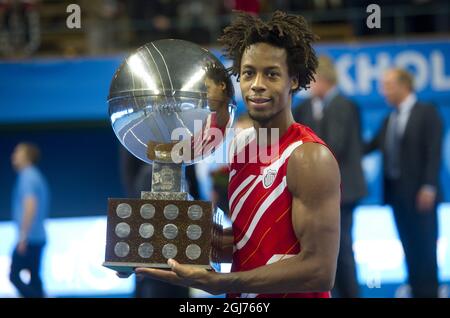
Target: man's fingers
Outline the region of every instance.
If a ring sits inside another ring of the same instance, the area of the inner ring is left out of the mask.
[[[188,266],[179,264],[178,262],[172,259],[169,259],[168,261],[168,265],[171,267],[172,271],[178,275],[178,276],[183,278],[187,277],[190,272]]]

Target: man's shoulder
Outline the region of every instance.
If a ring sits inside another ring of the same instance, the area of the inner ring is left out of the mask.
[[[344,95],[339,93],[330,101],[330,103],[329,107],[338,109],[341,112],[346,110],[351,111],[352,111],[358,108],[356,104],[353,100],[348,97]]]
[[[287,176],[288,182],[293,191],[297,191],[294,189],[304,188],[306,183],[310,186],[314,185],[327,187],[335,183],[330,181],[336,181],[336,185],[340,183],[340,176],[338,163],[331,151],[326,145],[315,142],[309,142],[301,145],[294,150],[289,160]],[[325,183],[331,183],[328,185]]]
[[[441,122],[442,120],[437,107],[432,103],[428,102],[425,102],[417,101],[413,108],[412,114],[417,118],[418,118],[423,121]]]
[[[328,173],[331,170],[335,169],[339,170],[337,162],[332,152],[326,145],[316,142],[307,142],[296,148],[292,153],[289,159],[288,166],[288,178],[295,179],[300,178],[306,180],[311,177],[318,176],[324,173]]]
[[[334,156],[330,150],[327,146],[318,142],[306,142],[300,146],[295,149],[292,153],[290,160],[294,163],[299,166],[303,166],[310,167],[313,165],[320,165],[329,162],[330,160],[335,161]]]
[[[309,142],[325,144],[325,143],[309,126],[299,123],[294,123],[291,138],[296,141],[302,141],[302,143],[309,143]]]
[[[431,107],[429,106],[433,107],[435,105],[431,102],[429,102],[420,100],[416,100],[415,104],[413,105],[416,107],[422,108],[425,107]]]
[[[27,175],[31,178],[40,179],[44,178],[41,172],[37,167],[34,166],[26,170]]]
[[[37,176],[35,168],[31,167],[27,167],[25,168],[19,172],[19,179],[25,181],[36,179],[36,175]]]
[[[25,169],[20,175],[20,180],[24,183],[28,185],[45,185],[46,181],[43,175],[37,167],[32,167]]]
[[[414,106],[415,109],[420,112],[426,114],[435,113],[437,110],[436,106],[433,103],[429,102],[417,101]]]

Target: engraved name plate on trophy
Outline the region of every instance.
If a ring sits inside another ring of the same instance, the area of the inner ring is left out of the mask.
[[[112,127],[121,144],[136,157],[152,166],[151,191],[143,191],[140,198],[109,198],[108,205],[106,243],[104,266],[120,272],[129,272],[138,267],[168,268],[167,260],[172,258],[181,263],[212,269],[216,266],[217,256],[213,247],[219,245],[222,233],[221,214],[214,211],[211,202],[191,199],[187,192],[184,172],[185,166],[199,161],[211,154],[221,143],[227,128],[231,126],[235,108],[232,84],[225,68],[211,52],[187,41],[168,39],[147,43],[127,58],[118,69],[113,78],[108,99],[109,111]],[[217,138],[217,132],[221,133],[222,138]]]

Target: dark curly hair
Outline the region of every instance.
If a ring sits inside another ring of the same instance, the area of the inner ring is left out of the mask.
[[[232,75],[237,75],[239,81],[241,58],[246,48],[253,44],[261,42],[267,43],[280,48],[284,48],[287,53],[287,63],[289,75],[298,78],[298,87],[292,92],[308,88],[310,83],[314,78],[314,74],[318,64],[316,54],[311,44],[318,38],[310,29],[306,21],[302,16],[290,15],[280,11],[276,11],[268,22],[264,22],[260,18],[238,10],[236,19],[229,26],[224,29],[224,33],[218,40],[220,44],[224,47],[225,56],[233,61],[233,65],[230,70]]]

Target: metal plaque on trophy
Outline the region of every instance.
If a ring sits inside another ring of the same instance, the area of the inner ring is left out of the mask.
[[[218,260],[214,247],[219,245],[222,233],[221,214],[213,210],[212,202],[192,200],[187,192],[184,171],[186,165],[193,164],[212,154],[222,142],[227,128],[231,126],[235,108],[233,87],[226,70],[220,61],[209,51],[193,43],[181,40],[167,39],[148,43],[127,58],[117,70],[112,80],[108,100],[111,123],[116,136],[124,147],[136,157],[152,166],[151,192],[142,191],[141,198],[109,198],[108,203],[106,245],[104,266],[120,272],[131,272],[137,267],[168,268],[167,260],[172,258],[183,264],[188,264],[214,270]]]

